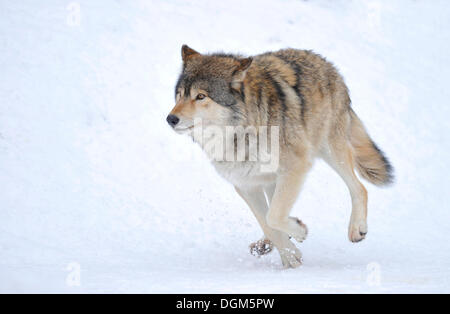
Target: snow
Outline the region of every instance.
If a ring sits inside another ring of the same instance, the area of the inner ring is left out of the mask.
[[[448,189],[450,182],[447,166],[450,156],[449,93],[450,4],[446,1],[302,1],[298,0],[206,1],[86,1],[72,2],[49,0],[43,2],[29,1],[1,1],[0,11],[0,292],[24,292],[101,293],[105,292],[214,293],[390,293],[394,292],[415,293],[450,292],[450,241]],[[292,212],[309,225],[310,237],[299,246],[305,259],[302,268],[283,270],[277,252],[257,259],[249,254],[248,245],[262,235],[254,217],[230,185],[218,176],[196,145],[171,131],[164,119],[174,104],[173,89],[181,65],[180,48],[185,42],[200,52],[223,50],[251,55],[287,47],[311,49],[327,57],[340,69],[350,89],[354,108],[379,146],[385,151],[396,169],[396,185],[381,190],[365,182],[369,192],[369,233],[366,240],[356,245],[347,241],[347,227],[350,215],[350,198],[342,180],[322,162],[317,161]]]

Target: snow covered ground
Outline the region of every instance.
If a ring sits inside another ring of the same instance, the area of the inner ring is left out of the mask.
[[[0,292],[125,292],[212,293],[375,292],[450,292],[450,207],[449,203],[450,117],[450,4],[446,1],[335,1],[265,0],[243,1],[80,1],[0,1]],[[164,119],[174,103],[173,88],[181,66],[180,49],[183,42],[200,51],[222,50],[250,55],[287,47],[312,49],[337,64],[350,89],[354,108],[375,140],[392,161],[396,171],[396,185],[382,190],[366,183],[369,193],[369,234],[365,241],[354,245],[346,239],[351,202],[344,183],[323,162],[317,162],[292,213],[307,223],[311,234],[301,247],[305,264],[299,269],[283,270],[277,253],[257,259],[248,253],[248,244],[262,236],[257,223],[231,186],[217,175],[196,145],[169,129]]]

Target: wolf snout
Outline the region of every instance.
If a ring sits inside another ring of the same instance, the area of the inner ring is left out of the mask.
[[[169,114],[166,119],[166,120],[171,127],[175,127],[178,123],[180,120],[176,115],[170,114]]]

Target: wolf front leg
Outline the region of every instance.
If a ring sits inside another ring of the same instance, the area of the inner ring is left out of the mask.
[[[267,254],[271,252],[273,248],[273,244],[264,234],[263,238],[251,244],[250,247],[251,254],[257,256],[261,256]],[[266,205],[265,215],[264,213],[265,216],[268,210],[268,206],[270,206],[271,199],[272,199],[275,188],[275,183],[271,183],[267,185],[264,185],[263,189],[267,199],[268,205],[267,207]]]
[[[298,218],[288,216],[296,200],[307,173],[311,167],[312,163],[306,158],[301,159],[297,159],[289,165],[289,169],[284,170],[278,175],[275,189],[266,219],[268,226],[276,230],[282,231],[292,237],[299,242],[303,242],[306,238],[308,231],[306,225],[301,222]]]
[[[262,187],[248,187],[244,188],[240,187],[235,187],[237,192],[244,200],[253,212],[263,231],[266,238],[270,240],[277,249],[280,255],[284,267],[288,268],[289,267],[295,268],[301,265],[301,253],[290,240],[288,235],[281,231],[270,228],[266,221],[266,217],[268,210],[268,205],[265,196],[264,191]]]

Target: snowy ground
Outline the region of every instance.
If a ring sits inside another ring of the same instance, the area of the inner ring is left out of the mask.
[[[450,219],[448,162],[450,158],[449,93],[450,4],[446,1],[302,1],[298,0],[270,1],[81,1],[74,3],[53,0],[39,1],[0,1],[0,292],[166,292],[170,293],[259,292],[291,293],[296,292],[450,292]],[[347,241],[350,200],[344,183],[321,162],[317,162],[292,213],[307,223],[311,234],[301,247],[305,265],[295,270],[283,270],[277,253],[258,259],[248,254],[248,244],[262,236],[256,221],[230,185],[219,178],[195,144],[171,131],[164,120],[174,103],[173,88],[180,66],[180,46],[185,43],[200,51],[222,50],[250,55],[287,47],[313,49],[333,61],[343,74],[350,89],[354,107],[378,145],[384,149],[396,169],[397,184],[385,190],[369,186],[369,233],[366,240],[356,245]]]

